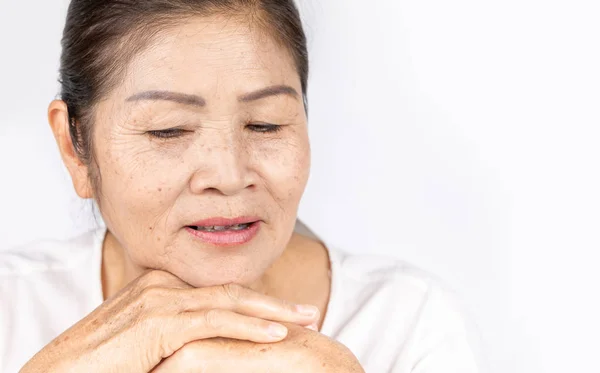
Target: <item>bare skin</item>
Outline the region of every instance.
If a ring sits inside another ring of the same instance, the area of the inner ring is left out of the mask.
[[[240,366],[244,373],[284,372],[321,373],[364,373],[358,361],[346,347],[335,341],[331,340],[316,332],[290,324],[288,327],[290,332],[287,338],[280,342],[271,344],[259,344],[246,341],[240,341],[222,338],[216,338],[200,342],[193,342],[188,344],[171,358],[158,366],[152,373],[176,372],[181,373],[225,373],[240,372]]]
[[[292,304],[303,304],[316,306],[319,311],[319,316],[310,326],[320,331],[327,309],[327,304],[329,300],[330,284],[330,274],[329,259],[325,248],[321,243],[307,237],[294,233],[282,256],[264,274],[259,289],[253,289],[262,294],[283,300]],[[108,233],[103,248],[102,280],[105,299],[112,297],[124,287],[124,282],[119,282],[123,277],[122,273],[123,267],[123,253],[112,243],[113,237]]]
[[[283,370],[287,372],[362,372],[361,366],[347,348],[317,332],[326,312],[330,286],[329,262],[325,248],[319,243],[293,233],[299,203],[308,179],[310,162],[307,122],[298,73],[287,50],[240,19],[218,16],[193,19],[160,33],[149,47],[132,60],[121,83],[94,107],[94,165],[85,165],[75,154],[68,131],[68,114],[65,102],[53,101],[49,109],[49,121],[60,151],[79,197],[96,199],[108,229],[103,249],[102,284],[106,302],[39,352],[21,371],[25,373],[41,371],[132,372],[187,372],[224,373],[239,372],[240,364],[248,364],[247,373]],[[191,235],[188,227],[198,220],[215,217],[235,218],[241,216],[256,216],[261,222],[259,233],[249,243],[225,248],[206,243]],[[283,335],[273,336],[276,325],[283,327]],[[101,175],[96,186],[89,175]]]

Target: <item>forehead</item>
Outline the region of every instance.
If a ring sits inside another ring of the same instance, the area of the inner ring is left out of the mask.
[[[189,93],[200,93],[206,96],[223,95],[236,95],[262,88],[269,85],[286,84],[296,88],[300,93],[300,80],[289,52],[256,26],[252,26],[243,21],[219,16],[212,17],[193,18],[178,26],[170,28],[160,33],[149,46],[132,60],[127,71],[125,82],[122,90],[124,94],[144,90],[170,90]]]

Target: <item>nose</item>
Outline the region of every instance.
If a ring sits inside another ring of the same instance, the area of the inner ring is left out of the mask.
[[[205,145],[203,150],[198,155],[198,165],[190,180],[190,188],[193,194],[199,194],[215,192],[228,196],[234,195],[254,185],[254,173],[249,167],[249,156],[248,151],[240,142],[230,138],[226,143],[210,145]]]

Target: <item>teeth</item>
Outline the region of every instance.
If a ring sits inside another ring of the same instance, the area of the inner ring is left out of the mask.
[[[211,232],[219,232],[229,230],[237,231],[246,229],[248,228],[250,224],[235,224],[237,225],[225,226],[198,226],[197,229],[199,230]]]

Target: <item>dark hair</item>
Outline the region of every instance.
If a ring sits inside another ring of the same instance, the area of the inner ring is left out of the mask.
[[[70,134],[75,150],[82,161],[89,166],[94,189],[99,192],[99,175],[96,171],[93,147],[93,106],[123,79],[127,65],[134,56],[145,48],[161,30],[175,26],[185,20],[197,16],[223,15],[237,17],[248,22],[252,27],[256,27],[288,50],[294,60],[301,82],[305,105],[306,100],[308,73],[308,56],[306,40],[298,10],[292,0],[72,0],[69,7],[62,40],[62,50],[60,70],[61,98],[68,107]]]

